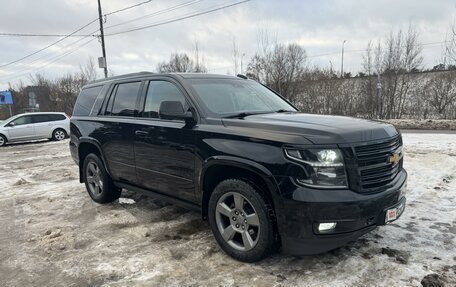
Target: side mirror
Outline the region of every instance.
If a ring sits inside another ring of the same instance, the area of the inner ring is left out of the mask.
[[[173,120],[183,120],[188,124],[195,121],[193,115],[194,114],[190,111],[185,112],[182,103],[179,101],[163,101],[160,103],[159,112],[159,117],[164,119]]]
[[[10,127],[14,127],[16,125],[15,122],[11,122],[7,125]]]

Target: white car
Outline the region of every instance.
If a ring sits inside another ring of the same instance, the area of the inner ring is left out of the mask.
[[[34,113],[28,113],[16,115],[1,122],[0,125],[0,146],[4,146],[8,142],[12,142],[27,141],[47,138],[59,141],[65,139],[70,132],[70,121],[68,117],[65,113],[49,112],[38,112]]]

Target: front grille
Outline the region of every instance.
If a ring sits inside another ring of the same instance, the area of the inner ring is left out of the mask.
[[[374,192],[389,186],[394,180],[398,173],[401,171],[403,159],[401,158],[397,164],[390,163],[389,159],[392,154],[399,151],[401,152],[402,144],[402,137],[399,135],[388,140],[371,144],[359,145],[354,147],[358,169],[357,175],[359,179],[356,185],[359,189],[360,192]]]

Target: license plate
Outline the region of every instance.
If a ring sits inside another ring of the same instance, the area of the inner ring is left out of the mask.
[[[404,210],[405,204],[403,201],[401,204],[394,208],[386,210],[385,221],[385,223],[388,223],[393,221],[397,219],[401,215]]]

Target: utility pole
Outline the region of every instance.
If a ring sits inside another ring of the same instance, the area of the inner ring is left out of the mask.
[[[341,78],[345,77],[344,76],[343,68],[344,64],[344,45],[346,41],[347,40],[343,40],[342,46],[341,61]]]
[[[104,34],[103,23],[102,10],[100,0],[98,0],[98,10],[99,16],[100,32],[102,51],[102,59],[99,58],[99,67],[104,69],[104,75],[106,79],[108,75],[107,64],[105,47]]]

